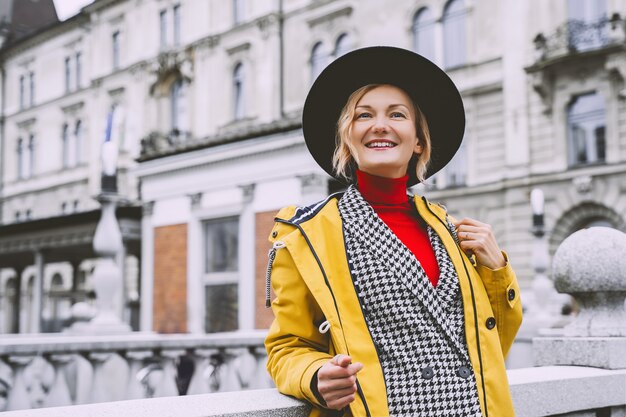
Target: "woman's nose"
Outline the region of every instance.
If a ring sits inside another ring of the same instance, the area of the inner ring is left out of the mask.
[[[385,119],[381,118],[377,118],[374,120],[374,124],[371,130],[375,133],[386,133],[388,130],[388,125]]]

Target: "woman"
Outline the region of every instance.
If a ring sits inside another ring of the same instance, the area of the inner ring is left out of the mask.
[[[458,90],[444,72],[424,58],[409,51],[384,46],[356,50],[331,63],[320,75],[309,92],[303,112],[303,129],[307,147],[316,161],[329,174],[352,183],[346,191],[306,208],[287,207],[279,212],[269,241],[273,242],[268,271],[276,296],[272,304],[275,318],[267,337],[268,369],[280,392],[309,401],[313,405],[311,416],[341,415],[364,416],[514,416],[503,360],[522,320],[517,279],[487,224],[471,219],[453,220],[442,207],[406,194],[406,188],[429,177],[448,163],[460,145],[464,130],[464,110]]]

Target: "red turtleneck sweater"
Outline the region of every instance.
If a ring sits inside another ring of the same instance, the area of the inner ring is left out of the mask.
[[[399,239],[415,256],[420,263],[433,286],[437,285],[440,273],[434,251],[430,243],[427,232],[421,224],[416,210],[406,193],[406,185],[409,175],[394,179],[379,177],[357,170],[358,188],[364,198],[373,208],[376,213],[382,220],[394,233]]]

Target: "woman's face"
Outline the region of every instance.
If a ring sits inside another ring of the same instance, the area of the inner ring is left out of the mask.
[[[351,152],[360,170],[376,176],[391,178],[398,178],[406,175],[409,162],[414,153],[419,154],[423,151],[416,135],[414,107],[408,95],[402,89],[389,85],[382,85],[366,93],[357,103],[349,137]]]

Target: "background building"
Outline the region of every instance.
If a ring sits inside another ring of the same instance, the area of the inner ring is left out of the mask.
[[[264,308],[264,285],[268,235],[277,209],[289,204],[309,204],[340,188],[310,159],[302,138],[300,118],[305,95],[316,76],[333,59],[356,47],[390,45],[416,50],[443,67],[459,87],[466,106],[467,124],[464,143],[456,157],[440,174],[413,190],[449,207],[452,215],[474,217],[491,224],[517,271],[528,302],[532,301],[531,283],[533,277],[530,190],[541,187],[546,196],[546,223],[551,252],[571,232],[590,225],[606,225],[626,231],[626,57],[623,16],[625,0],[452,0],[448,1],[250,0],[216,1],[186,0],[97,0],[66,22],[54,22],[20,38],[7,38],[0,53],[3,72],[0,207],[0,274],[2,331],[58,330],[72,302],[89,298],[92,253],[90,246],[97,217],[101,146],[106,136],[119,147],[119,189],[125,200],[120,208],[126,251],[119,259],[125,270],[125,290],[118,309],[137,328],[162,332],[215,332],[268,327],[272,313]]]

